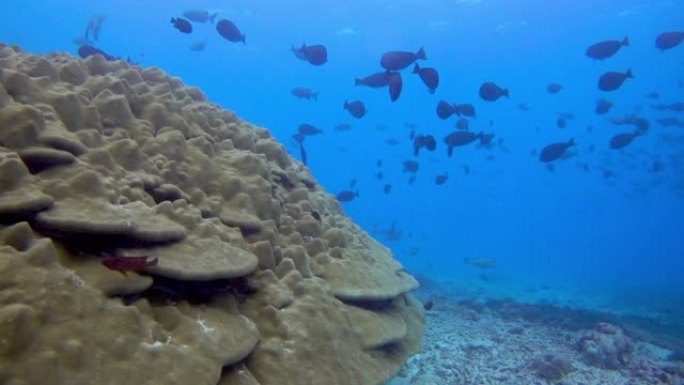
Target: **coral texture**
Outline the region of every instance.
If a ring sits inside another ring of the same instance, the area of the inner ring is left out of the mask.
[[[364,385],[385,383],[397,373],[409,355],[419,351],[425,321],[421,305],[408,294],[418,285],[387,250],[346,218],[335,198],[323,191],[303,165],[289,157],[283,147],[267,131],[237,119],[234,114],[207,102],[204,94],[155,68],[143,68],[94,56],[82,61],[65,54],[31,55],[0,45],[0,382],[6,384],[280,384]],[[100,261],[107,257],[144,256],[156,261],[141,272],[121,272],[108,269]]]
[[[586,330],[581,333],[577,341],[577,349],[582,355],[585,361],[590,365],[602,368],[611,369],[620,369],[626,366],[629,362],[634,349],[634,343],[632,339],[624,334],[623,330],[619,327],[611,324],[601,322],[592,330]]]

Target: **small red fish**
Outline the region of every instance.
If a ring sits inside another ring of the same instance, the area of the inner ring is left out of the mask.
[[[106,256],[102,258],[102,264],[111,270],[115,270],[125,274],[128,271],[140,271],[147,267],[154,266],[158,264],[158,258],[156,258],[149,260],[147,256]]]

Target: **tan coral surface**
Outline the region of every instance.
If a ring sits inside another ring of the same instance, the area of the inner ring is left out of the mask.
[[[387,250],[346,218],[335,198],[321,189],[304,165],[290,158],[283,147],[268,132],[238,119],[234,114],[208,102],[202,92],[155,68],[143,68],[94,56],[82,61],[65,54],[42,56],[21,53],[0,44],[0,384],[83,384],[360,385],[385,383],[397,373],[407,358],[419,350],[425,322],[421,308],[409,293],[418,285]],[[99,260],[105,256],[146,256],[159,260],[139,273],[110,271]]]

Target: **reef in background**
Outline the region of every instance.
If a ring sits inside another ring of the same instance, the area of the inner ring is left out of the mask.
[[[268,132],[237,119],[234,114],[209,103],[198,89],[190,88],[156,68],[144,68],[95,56],[81,61],[65,54],[31,55],[3,45],[0,49],[0,353],[0,382],[7,384],[280,384],[364,385],[385,383],[397,373],[407,358],[419,350],[425,323],[421,305],[408,294],[418,285],[386,249],[346,218],[334,197],[323,191],[303,165],[290,157]],[[103,266],[102,257],[145,256],[159,262],[125,274]]]

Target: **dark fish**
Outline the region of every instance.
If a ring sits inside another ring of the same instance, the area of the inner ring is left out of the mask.
[[[293,133],[292,137],[296,142],[300,144],[303,143],[306,137],[307,136],[301,133],[302,132],[298,132],[294,134]]]
[[[301,60],[309,62],[310,64],[318,66],[326,63],[328,58],[327,49],[324,45],[313,45],[307,46],[304,42],[300,48],[292,47],[292,50],[296,57]]]
[[[551,83],[547,85],[547,92],[551,94],[556,94],[560,92],[563,88],[563,86],[557,83]]]
[[[627,36],[623,40],[612,40],[604,41],[591,45],[586,51],[587,56],[593,59],[599,60],[603,60],[612,56],[619,51],[622,46],[629,46],[629,41]]]
[[[480,147],[489,148],[493,147],[493,140],[496,134],[492,133],[481,133],[480,140]]]
[[[463,118],[459,118],[456,123],[456,128],[460,130],[464,130],[467,131],[469,127],[469,122],[467,119]]]
[[[305,165],[309,164],[307,163],[308,159],[307,158],[307,154],[304,147],[302,142],[299,142],[301,162]]]
[[[336,195],[337,199],[341,202],[348,202],[354,200],[354,199],[359,197],[359,195],[358,191],[354,191],[346,190],[340,192]]]
[[[448,178],[448,174],[446,172],[443,174],[437,175],[435,178],[435,183],[438,185],[442,185],[446,182]]]
[[[607,92],[617,90],[622,85],[625,80],[633,77],[631,70],[626,70],[628,71],[624,73],[618,72],[612,72],[614,71],[604,73],[599,79],[598,86],[599,89]]]
[[[393,186],[389,184],[385,184],[383,190],[384,194],[389,194],[391,191],[392,187]]]
[[[559,119],[558,117],[556,124],[558,128],[565,128],[566,126],[566,120],[564,118],[560,117]]]
[[[345,100],[343,107],[344,109],[348,110],[350,114],[354,117],[358,119],[362,118],[366,113],[366,109],[365,105],[362,101],[358,100],[353,101],[349,102]]]
[[[376,166],[378,167],[382,167],[383,164],[382,159],[377,159],[376,162]]]
[[[234,42],[243,42],[243,44],[246,44],[246,35],[240,32],[238,28],[232,21],[225,19],[220,19],[216,25],[216,29],[219,34],[224,38],[229,41]]]
[[[414,156],[418,156],[421,148],[425,148],[429,151],[434,151],[436,147],[436,141],[432,135],[417,135],[414,139],[413,143],[414,151]]]
[[[509,97],[509,90],[505,88],[502,88],[492,82],[484,82],[481,86],[479,92],[480,97],[484,100],[492,102],[498,99],[503,96]]]
[[[653,100],[656,100],[660,98],[660,96],[659,92],[655,91],[653,91],[646,95],[646,98]]]
[[[471,104],[463,103],[465,104],[453,104],[453,108],[454,112],[455,113],[459,116],[463,116],[475,118],[476,116],[476,111],[473,105]]]
[[[385,140],[385,143],[391,146],[395,146],[399,144],[399,141],[395,139],[391,138],[389,138]]]
[[[212,24],[214,24],[215,19],[219,13],[211,13],[206,10],[188,10],[183,13],[184,17],[191,21],[201,23],[206,23],[208,20]]]
[[[407,121],[403,123],[406,128],[412,129],[415,129],[420,127],[420,125],[416,123],[408,121]]]
[[[684,121],[682,121],[675,117],[669,117],[665,118],[657,119],[657,123],[663,126],[669,127],[670,126],[675,126],[680,128],[684,128]]]
[[[673,48],[679,45],[684,39],[684,31],[673,31],[671,32],[665,32],[658,35],[655,41],[655,46],[662,51],[668,50]]]
[[[389,71],[397,71],[406,68],[412,64],[417,60],[426,60],[426,56],[424,51],[422,47],[416,53],[401,51],[393,51],[387,52],[382,55],[380,64],[384,68]]]
[[[606,114],[611,109],[613,105],[612,102],[608,101],[604,99],[599,99],[596,104],[595,110],[596,114],[603,115],[601,114]]]
[[[438,102],[436,109],[436,113],[439,118],[443,120],[445,120],[452,116],[455,112],[454,107],[449,103],[443,100],[442,100]]]
[[[519,110],[524,111],[529,111],[529,107],[524,103],[519,103],[518,106],[517,106]]]
[[[192,43],[189,47],[191,51],[198,52],[202,51],[205,49],[207,41],[205,38],[204,40],[198,41],[194,43]]]
[[[418,171],[419,167],[419,163],[415,161],[411,160],[407,160],[403,162],[403,172],[407,172],[415,174]]]
[[[399,97],[401,93],[403,85],[401,74],[398,72],[390,72],[386,75],[388,76],[389,91],[390,99],[392,102],[396,101]]]
[[[309,124],[303,123],[305,124],[300,124],[298,127],[298,132],[302,134],[303,135],[309,136],[323,133],[323,130],[315,127]]]
[[[452,156],[454,147],[463,146],[469,144],[482,137],[483,133],[481,132],[477,134],[467,131],[456,131],[447,135],[444,139],[444,141],[447,145],[447,153],[450,158]]]
[[[433,94],[437,88],[439,84],[439,75],[435,68],[425,67],[421,68],[416,62],[414,65],[413,73],[418,74],[425,85],[427,86],[430,93]]]
[[[388,85],[388,77],[386,71],[384,71],[375,73],[363,78],[355,78],[355,87],[360,85],[369,87],[374,88],[380,88],[384,87]]]
[[[647,119],[639,117],[635,115],[629,115],[622,117],[616,117],[611,119],[611,123],[615,125],[633,125],[639,130],[643,132],[647,131],[650,127],[650,123]]]
[[[662,111],[684,112],[684,103],[680,102],[678,103],[666,104],[662,104],[652,105],[652,108]]]
[[[100,30],[103,24],[106,19],[105,15],[96,14],[90,17],[87,23],[85,34],[85,42],[90,41],[91,36],[94,41],[99,41]]]
[[[90,45],[86,45],[79,47],[78,52],[79,56],[84,59],[90,56],[97,55],[101,55],[108,61],[115,61],[120,59],[110,55],[106,53],[100,49]]]
[[[350,181],[350,187],[351,189],[355,188],[357,183],[357,179],[355,178]]]
[[[379,180],[382,180],[383,178],[383,173],[381,172],[379,172],[373,175]]]
[[[337,132],[349,131],[351,129],[351,125],[346,123],[342,123],[334,126],[334,130]]]
[[[640,135],[640,131],[638,130],[632,133],[622,133],[614,135],[609,141],[609,145],[610,149],[621,149],[625,147],[631,143],[636,137]]]
[[[171,18],[171,22],[175,28],[184,33],[191,33],[193,29],[192,26],[189,21],[186,20],[182,18]]]
[[[570,141],[566,142],[559,142],[550,144],[544,147],[541,152],[539,157],[540,161],[547,163],[558,159],[565,155],[568,148],[575,145],[574,139],[570,139]]]
[[[309,88],[305,87],[297,87],[290,90],[291,94],[300,99],[314,100],[318,100],[317,99],[318,92],[314,91]]]

